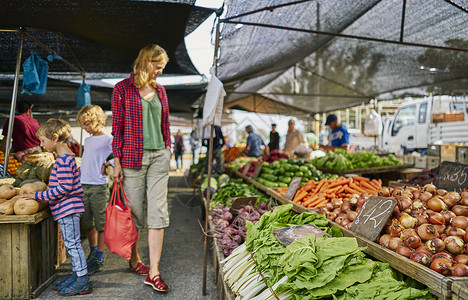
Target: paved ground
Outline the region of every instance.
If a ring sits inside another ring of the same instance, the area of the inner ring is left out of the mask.
[[[104,255],[105,263],[104,270],[91,276],[94,288],[93,294],[72,297],[78,299],[148,299],[152,298],[185,300],[216,299],[217,295],[210,253],[208,269],[207,296],[202,296],[203,240],[203,235],[198,222],[201,210],[199,197],[193,197],[192,190],[183,176],[172,172],[169,187],[169,197],[171,213],[171,226],[166,230],[161,265],[161,273],[170,290],[165,294],[159,293],[143,283],[145,277],[130,272],[127,261],[119,256],[106,250]],[[143,232],[140,247],[143,261],[149,263],[146,232]],[[64,299],[49,287],[37,299]],[[72,271],[69,259],[58,270],[59,278]],[[82,242],[86,254],[90,251],[86,240]],[[184,165],[189,167],[189,162]]]

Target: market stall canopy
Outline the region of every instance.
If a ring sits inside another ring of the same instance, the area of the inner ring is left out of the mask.
[[[63,0],[39,1],[35,0],[15,1],[0,0],[0,29],[17,29],[24,26],[36,38],[67,60],[73,62],[78,61],[87,74],[87,78],[113,78],[126,77],[132,70],[131,66],[141,48],[147,44],[156,43],[165,48],[169,55],[170,60],[165,70],[166,74],[187,75],[199,74],[190,59],[185,48],[184,37],[195,30],[214,10],[194,6],[195,0],[159,0],[147,1],[125,0],[114,1],[104,0]],[[18,44],[18,34],[11,32],[0,32],[0,73],[11,73],[15,70],[16,55]],[[30,39],[25,39],[23,61],[31,50],[36,51],[42,58],[48,54]],[[58,61],[50,64],[49,73],[70,72],[70,68],[62,62]],[[67,43],[76,55],[76,61],[68,49]]]
[[[242,99],[241,94],[261,94],[311,113],[328,111],[360,104],[374,98],[387,99],[410,95],[423,95],[427,93],[463,94],[468,92],[468,6],[468,0],[395,1],[391,0],[343,0],[285,1],[263,0],[259,1],[235,0],[228,3],[227,15],[222,21],[219,67],[218,75],[224,83],[228,94],[225,104]]]

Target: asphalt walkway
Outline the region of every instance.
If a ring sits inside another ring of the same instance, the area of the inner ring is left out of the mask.
[[[193,190],[183,175],[172,172],[169,183],[169,200],[171,225],[166,229],[162,258],[160,268],[163,278],[169,287],[168,293],[159,293],[143,283],[146,278],[130,271],[126,260],[115,254],[110,253],[107,249],[104,255],[104,270],[91,276],[94,289],[92,294],[72,297],[78,299],[167,299],[182,300],[217,299],[217,294],[211,257],[211,252],[208,261],[207,295],[202,297],[203,239],[203,235],[198,222],[201,214],[201,203],[199,197],[193,194]],[[147,234],[145,230],[140,241],[140,253],[144,262],[149,263],[148,253]],[[49,287],[36,299],[64,299]],[[70,260],[68,259],[58,270],[59,278],[71,272]],[[89,252],[88,240],[83,240],[83,246],[86,256]]]

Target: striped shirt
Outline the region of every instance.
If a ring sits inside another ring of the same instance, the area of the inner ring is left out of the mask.
[[[49,188],[47,191],[35,193],[35,199],[38,200],[49,201],[49,204],[54,220],[60,219],[71,214],[84,212],[83,191],[80,181],[80,174],[73,155],[66,154],[58,156],[54,164],[49,180]]]

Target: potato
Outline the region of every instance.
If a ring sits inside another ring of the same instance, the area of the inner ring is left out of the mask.
[[[36,200],[26,199],[22,198],[22,199],[17,200],[15,204],[14,205],[14,211],[16,215],[31,215],[37,213],[39,210],[39,204]]]
[[[47,186],[44,182],[38,181],[37,182],[31,183],[26,184],[22,186],[20,190],[19,195],[30,194],[47,190]]]
[[[0,186],[0,198],[3,199],[8,199],[6,200],[13,198],[17,193],[17,192],[14,186],[12,185],[7,184],[9,185],[4,185]]]
[[[1,204],[5,202],[9,200],[5,199],[0,199],[0,204]]]
[[[22,197],[18,196],[16,196],[11,199],[5,202],[0,204],[0,215],[12,215],[14,212],[14,206],[17,200],[18,200]]]

